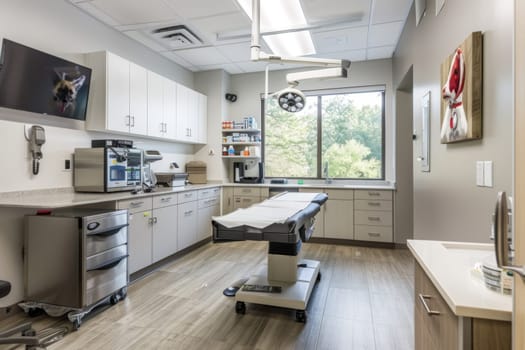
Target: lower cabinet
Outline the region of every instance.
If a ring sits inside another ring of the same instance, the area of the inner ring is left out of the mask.
[[[324,206],[324,238],[348,239],[354,239],[354,221],[353,190],[333,190],[327,189],[328,200]]]
[[[195,200],[190,201],[178,205],[178,212],[177,216],[178,220],[178,249],[180,250],[185,248],[197,242],[197,202],[195,196]]]
[[[175,215],[178,207],[177,204],[160,208],[154,208],[153,213],[154,214],[152,226],[153,230],[153,254],[153,262],[156,262],[173,254],[178,250],[177,233],[177,215]]]
[[[267,187],[245,186],[233,187],[233,209],[246,208],[265,199],[269,198],[269,188]]]
[[[220,215],[220,188],[205,191],[203,190],[199,191],[198,209],[197,216],[197,236],[196,238],[197,242],[211,237],[212,231],[212,227],[211,222],[212,216],[216,216]]]
[[[511,350],[511,322],[456,316],[449,307],[432,282],[418,263],[415,263],[415,306],[414,310],[415,338],[415,350],[422,350]]]
[[[152,232],[151,227],[152,211],[144,211],[135,213],[129,212],[128,241],[128,269],[129,273],[135,272],[151,264],[152,262]]]
[[[312,237],[318,238],[322,238],[325,237],[324,229],[325,215],[325,205],[321,206],[320,212],[315,216],[315,222],[314,231],[312,235]],[[314,188],[310,189],[306,188],[301,188],[300,187],[299,192],[318,193],[323,192],[323,190],[318,188]]]
[[[233,187],[223,187],[222,190],[222,215],[226,215],[234,210],[234,208]]]

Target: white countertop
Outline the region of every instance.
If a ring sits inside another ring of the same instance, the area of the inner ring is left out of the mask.
[[[475,263],[484,261],[484,259],[492,259],[494,255],[494,246],[490,244],[434,241],[418,240],[407,240],[408,247],[418,262],[440,293],[452,311],[458,316],[511,321],[512,317],[512,296],[503,294],[489,289],[485,286],[481,276],[472,273]]]
[[[86,193],[74,192],[73,188],[64,188],[41,190],[12,192],[0,193],[0,207],[23,208],[52,209],[92,204],[113,201],[153,196],[186,191],[217,187],[221,186],[221,184],[215,183],[210,183],[199,185],[191,185],[176,187],[161,187],[157,188],[152,192],[132,194],[131,191],[116,192],[110,193]]]

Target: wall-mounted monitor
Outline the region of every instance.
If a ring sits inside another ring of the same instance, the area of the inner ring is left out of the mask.
[[[81,120],[85,120],[89,93],[91,74],[91,69],[3,38],[0,60],[0,107],[8,108]]]

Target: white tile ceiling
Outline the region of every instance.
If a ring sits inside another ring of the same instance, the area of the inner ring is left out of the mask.
[[[198,71],[222,68],[232,74],[260,71],[265,69],[265,62],[250,62],[250,43],[251,21],[235,0],[68,0],[73,4],[92,16],[179,64],[193,71]],[[300,0],[311,32],[316,51],[315,57],[343,59],[358,61],[387,58],[391,57],[397,43],[413,0]],[[170,39],[158,39],[164,35],[152,34],[155,29],[183,25],[192,32],[200,41],[189,44],[184,40],[184,30],[176,32],[165,32],[171,35]],[[272,65],[270,69],[281,69],[291,67],[290,65]],[[263,51],[270,52],[262,40]],[[263,7],[265,0],[260,0]]]

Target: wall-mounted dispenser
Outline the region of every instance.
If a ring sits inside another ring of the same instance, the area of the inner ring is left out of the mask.
[[[46,140],[45,135],[45,131],[43,127],[38,125],[33,125],[29,130],[29,136],[24,129],[24,134],[26,139],[29,143],[29,146],[32,157],[32,171],[35,176],[39,173],[39,161],[43,158],[43,154],[41,150],[41,146],[45,143]]]

